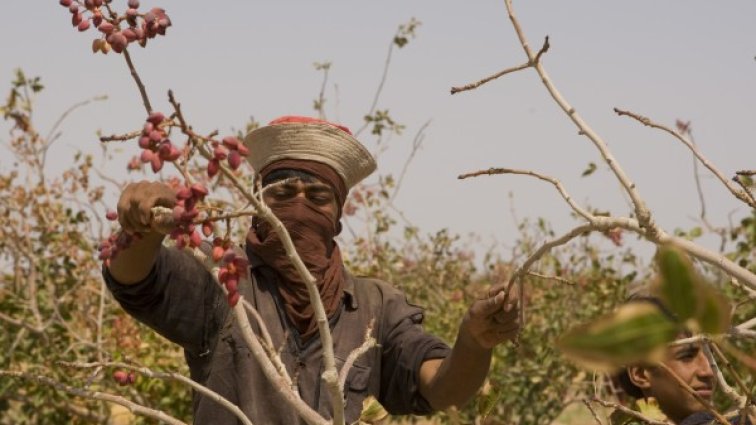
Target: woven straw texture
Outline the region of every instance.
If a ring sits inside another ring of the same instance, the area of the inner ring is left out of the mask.
[[[351,188],[373,172],[376,168],[376,163],[369,151],[352,136],[336,128],[326,124],[312,123],[288,123],[261,127],[249,133],[246,137],[244,143],[250,151],[248,159],[252,166],[257,171],[261,170],[270,163],[283,159],[297,159],[310,160],[326,164],[335,170],[342,178],[347,188]]]

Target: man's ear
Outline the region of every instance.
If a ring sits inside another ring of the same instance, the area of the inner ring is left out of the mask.
[[[627,368],[627,375],[630,381],[636,386],[645,392],[647,390],[651,387],[650,376],[651,375],[650,371],[647,367],[641,366],[631,366]]]

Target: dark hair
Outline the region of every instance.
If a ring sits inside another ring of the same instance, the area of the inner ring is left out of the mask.
[[[671,321],[675,322],[679,322],[677,317],[658,297],[646,295],[632,295],[626,302],[626,304],[641,303],[652,304],[667,318]],[[614,376],[614,379],[619,385],[625,393],[637,399],[643,398],[645,397],[641,389],[632,382],[629,376],[627,367],[625,367]]]
[[[266,186],[279,181],[288,179],[293,178],[297,178],[307,183],[318,181],[317,177],[310,173],[304,171],[292,169],[279,169],[273,171],[269,173],[263,178],[262,182],[262,186]]]

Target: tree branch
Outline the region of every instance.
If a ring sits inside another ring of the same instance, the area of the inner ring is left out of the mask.
[[[749,192],[739,189],[733,185],[731,181],[724,176],[699,150],[696,146],[677,132],[666,126],[656,123],[647,117],[628,111],[622,110],[615,107],[614,110],[619,116],[627,116],[632,118],[644,125],[650,127],[663,131],[671,135],[685,145],[706,168],[710,170],[735,197],[748,205],[752,208],[756,208],[756,200]]]
[[[546,36],[542,47],[533,59],[520,65],[505,69],[490,76],[473,83],[458,87],[451,87],[450,93],[453,95],[460,92],[472,90],[480,86],[507,74],[515,72],[532,67],[540,61],[540,57],[549,49],[550,45],[548,36]]]
[[[147,407],[136,403],[123,397],[107,393],[96,391],[91,391],[77,388],[58,382],[48,377],[44,376],[27,374],[28,373],[4,370],[0,370],[0,376],[15,377],[49,386],[66,393],[85,398],[110,402],[124,406],[134,413],[155,419],[171,425],[187,425],[186,423],[169,415],[165,412]]]
[[[648,232],[650,237],[654,238],[659,229],[654,223],[650,212],[637,190],[635,184],[631,181],[613,155],[604,141],[581,117],[576,111],[562,96],[554,85],[540,62],[535,60],[537,56],[532,52],[512,8],[511,0],[505,1],[508,14],[520,42],[529,60],[540,77],[547,90],[557,104],[568,116],[578,129],[580,134],[584,135],[590,139],[632,200],[636,216],[641,228]]]
[[[577,204],[572,198],[559,180],[552,177],[540,174],[529,170],[525,170],[505,168],[492,168],[464,174],[458,176],[458,179],[464,179],[484,175],[507,174],[525,175],[535,177],[541,180],[549,182],[553,184],[559,192],[560,194],[573,210],[588,221],[591,222],[596,218]]]
[[[351,369],[356,359],[363,355],[371,348],[376,345],[377,342],[375,338],[371,336],[374,327],[375,319],[371,319],[366,331],[363,344],[356,348],[349,354],[342,367],[339,379],[339,386],[343,392],[345,385],[349,370]]]
[[[647,424],[654,425],[671,425],[670,422],[664,421],[660,421],[649,418],[645,416],[639,412],[626,407],[619,404],[595,398],[594,397],[593,401],[598,403],[605,407],[612,408],[620,411],[626,414],[642,421]]]
[[[134,80],[138,88],[145,108],[148,115],[152,112],[152,107],[144,85],[132,61],[129,53],[128,48],[123,48],[123,55],[126,61],[127,65]]]

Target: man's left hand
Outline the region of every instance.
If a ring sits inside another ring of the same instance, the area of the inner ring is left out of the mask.
[[[508,297],[505,292],[505,285],[500,285],[490,289],[488,298],[476,300],[470,307],[463,320],[461,331],[476,344],[485,349],[490,349],[499,344],[513,339],[519,334],[520,326],[518,295],[515,289],[511,290]]]

